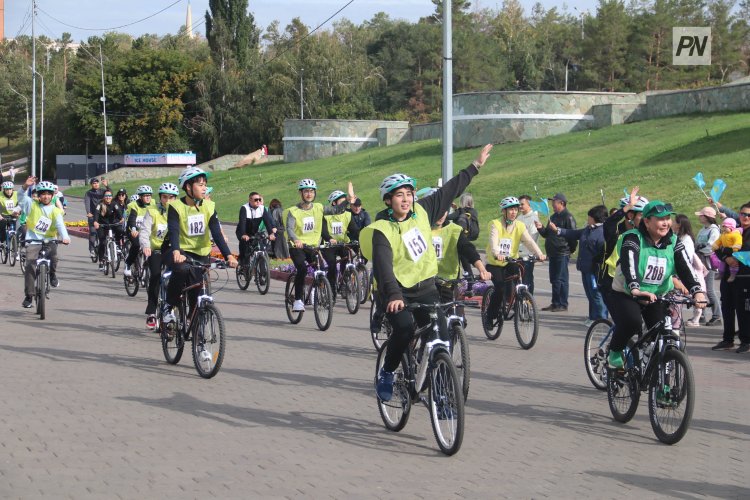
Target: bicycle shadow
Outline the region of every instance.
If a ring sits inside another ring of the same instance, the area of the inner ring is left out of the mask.
[[[622,472],[608,471],[590,471],[584,472],[592,475],[615,480],[624,484],[633,485],[639,488],[651,491],[655,497],[674,497],[687,499],[710,496],[721,498],[750,498],[750,489],[745,486],[710,483],[703,481],[692,481],[673,478],[664,475],[652,476]]]

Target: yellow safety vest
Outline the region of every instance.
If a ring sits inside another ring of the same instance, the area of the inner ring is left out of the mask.
[[[55,223],[58,216],[62,217],[63,213],[60,209],[51,204],[44,206],[37,201],[33,201],[26,220],[27,230],[35,234],[39,237],[45,239],[56,239],[58,235],[57,227]],[[43,209],[49,207],[48,211]]]
[[[18,205],[17,192],[13,190],[11,197],[7,198],[3,192],[0,196],[0,214],[6,215],[10,215],[17,205]]]
[[[291,213],[295,221],[295,233],[299,241],[302,241],[304,244],[314,246],[319,245],[321,240],[324,209],[321,203],[313,203],[310,210],[303,210],[296,206],[290,208],[287,213]]]
[[[191,207],[184,203],[180,198],[171,202],[170,206],[174,208],[179,215],[180,225],[179,244],[182,251],[190,252],[202,256],[208,256],[212,248],[210,231],[208,226],[210,218],[215,212],[215,205],[213,201],[208,200],[204,200],[199,207],[195,206]]]
[[[456,279],[459,273],[460,268],[460,264],[457,244],[463,228],[453,223],[449,223],[441,228],[432,230],[432,243],[436,253],[436,257],[438,261],[438,271],[437,276],[447,280]]]
[[[160,250],[168,230],[168,223],[167,214],[169,205],[166,206],[163,212],[158,207],[149,207],[148,212],[152,220],[151,232],[149,237],[150,243],[150,248],[153,250]]]
[[[527,231],[526,227],[523,223],[516,221],[510,226],[510,230],[503,225],[499,219],[494,219],[489,223],[490,230],[494,226],[497,230],[500,255],[517,259],[519,255],[519,247],[522,235]],[[507,265],[507,261],[498,261],[494,255],[494,249],[492,249],[489,240],[486,251],[487,264],[503,267]]]
[[[337,214],[324,216],[329,233],[333,239],[339,242],[348,243],[350,240],[347,234],[347,229],[351,221],[352,213],[347,211]]]

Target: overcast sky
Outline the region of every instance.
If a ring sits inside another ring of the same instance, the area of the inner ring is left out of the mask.
[[[85,40],[90,36],[102,34],[104,29],[125,25],[153,15],[148,19],[133,25],[116,29],[137,36],[146,33],[165,34],[176,33],[185,22],[188,0],[180,0],[162,13],[157,12],[173,4],[176,0],[36,0],[39,11],[37,27],[37,33],[56,39],[65,31],[70,32],[76,41]],[[264,28],[277,19],[281,24],[281,30],[293,17],[299,17],[310,29],[317,26],[347,4],[349,0],[249,0],[249,8],[259,26]],[[356,23],[369,19],[378,12],[387,12],[391,18],[415,21],[434,12],[434,6],[430,0],[354,0],[335,19],[347,18]],[[5,36],[10,39],[20,34],[31,35],[30,22],[26,22],[32,0],[5,0]],[[573,8],[595,12],[596,0],[539,0],[547,9],[556,5],[560,11],[564,8],[577,15]],[[194,31],[204,34],[204,15],[208,7],[208,0],[191,0]],[[473,0],[472,8],[500,8],[501,0]],[[535,0],[520,0],[529,14]],[[86,30],[78,28],[95,28],[98,30]]]

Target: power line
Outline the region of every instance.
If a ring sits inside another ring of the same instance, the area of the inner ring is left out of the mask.
[[[16,34],[15,38],[17,38],[27,30],[29,26],[31,18],[31,6],[29,6],[24,17],[20,27],[17,33]]]
[[[176,0],[171,4],[156,12],[143,18],[133,22],[118,26],[102,28],[90,28],[77,26],[69,24],[56,18],[40,8],[38,8],[39,11],[58,23],[63,25],[69,27],[81,30],[92,31],[110,31],[119,29],[137,24],[154,17],[169,9],[175,5],[185,0]]]

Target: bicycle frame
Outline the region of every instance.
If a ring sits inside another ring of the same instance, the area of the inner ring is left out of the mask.
[[[432,357],[439,350],[443,350],[450,355],[450,342],[439,339],[439,327],[438,323],[439,319],[436,311],[432,310],[430,313],[430,323],[416,330],[414,339],[410,344],[409,356],[410,370],[412,374],[415,374],[414,379],[409,382],[413,383],[414,397],[425,389],[424,385],[426,378],[428,366],[431,364]],[[427,339],[432,337],[432,341]]]

